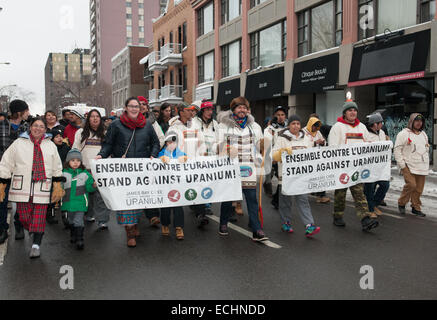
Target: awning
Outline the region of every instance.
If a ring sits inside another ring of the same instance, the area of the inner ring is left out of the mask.
[[[241,95],[240,90],[240,78],[237,78],[232,80],[221,82],[220,81],[218,88],[218,92],[216,104],[222,106],[229,106],[231,101],[235,98]]]
[[[424,31],[400,37],[391,39],[386,42],[380,41],[367,46],[362,46],[354,49],[348,85],[351,87],[406,80],[421,78],[425,76],[425,70],[430,47],[430,29]]]
[[[150,52],[148,55],[141,59],[139,63],[142,64],[146,64],[148,61],[150,54]]]
[[[254,74],[248,76],[247,81],[245,92],[245,96],[250,102],[254,101],[271,99],[272,98],[280,97],[283,95],[284,87],[284,67],[278,68]]]
[[[297,63],[294,65],[292,83],[290,94],[293,95],[305,93],[319,93],[336,88],[338,82],[339,66],[339,53],[333,54]]]

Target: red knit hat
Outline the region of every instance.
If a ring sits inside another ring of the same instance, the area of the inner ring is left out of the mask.
[[[208,108],[213,108],[213,103],[209,101],[204,101],[201,105],[201,110]]]
[[[148,100],[144,97],[142,96],[138,96],[138,101],[142,102],[146,102],[146,104],[148,104]]]

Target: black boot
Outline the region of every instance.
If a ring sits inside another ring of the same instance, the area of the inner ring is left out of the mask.
[[[6,230],[2,230],[4,229],[0,230],[0,244],[3,244],[6,240],[8,237],[8,231]]]
[[[334,222],[333,220],[334,225],[341,227],[345,227],[346,225],[344,221],[342,216],[334,216]]]
[[[376,228],[379,224],[379,223],[376,219],[372,219],[368,216],[367,216],[361,220],[362,228],[363,231],[369,231],[374,228]]]
[[[412,209],[412,214],[413,214],[419,217],[426,217],[426,213],[425,215],[422,211],[417,210],[413,208]]]
[[[15,222],[14,224],[15,226],[15,240],[23,240],[25,238],[24,229],[23,225],[20,223]]]
[[[74,227],[76,234],[76,248],[79,250],[83,250],[84,248],[84,238],[83,240],[84,227]]]
[[[267,196],[271,198],[273,196],[272,185],[271,183],[266,183],[266,181],[263,185],[264,189],[264,193],[265,192]]]
[[[70,227],[69,225],[70,233],[70,243],[75,244],[77,242],[76,227],[74,227],[71,225]]]

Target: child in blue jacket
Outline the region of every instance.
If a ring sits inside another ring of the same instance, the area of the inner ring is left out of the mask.
[[[175,207],[171,208],[161,208],[161,214],[162,236],[170,236],[170,231],[169,227],[171,220],[171,210],[173,210],[173,223],[176,229],[176,236],[178,240],[184,240],[183,226],[184,228],[184,212],[182,207]],[[181,162],[187,162],[187,155],[182,151],[178,148],[178,136],[176,132],[170,130],[166,133],[165,138],[165,144],[158,156],[163,162],[168,163],[172,159],[177,159]]]

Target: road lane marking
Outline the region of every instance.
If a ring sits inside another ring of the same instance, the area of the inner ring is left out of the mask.
[[[228,223],[228,227],[252,239],[252,233],[247,230],[240,227],[234,224],[230,223]],[[276,249],[280,249],[283,247],[269,240],[266,241],[262,241],[261,243],[269,247]],[[214,215],[210,216],[207,216],[219,224],[221,222],[220,221],[219,217],[218,217]]]

